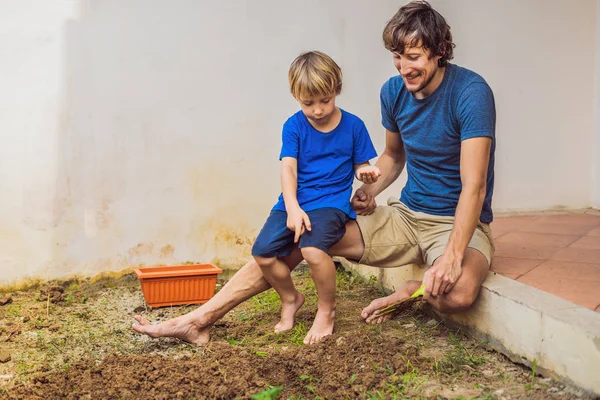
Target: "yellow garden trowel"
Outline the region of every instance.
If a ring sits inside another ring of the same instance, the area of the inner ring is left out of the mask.
[[[395,313],[398,313],[408,309],[420,299],[424,294],[425,289],[425,285],[423,285],[418,289],[409,297],[392,304],[375,312],[375,316],[382,316]]]

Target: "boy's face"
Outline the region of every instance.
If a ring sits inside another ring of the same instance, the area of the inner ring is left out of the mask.
[[[304,114],[313,126],[326,127],[329,122],[336,109],[335,102],[336,94],[332,94],[327,96],[320,96],[320,95],[297,99]]]
[[[393,59],[394,65],[402,77],[406,88],[418,98],[425,97],[429,95],[435,91],[441,82],[441,77],[436,75],[439,69],[438,62],[441,56],[430,57],[430,51],[423,48],[421,41],[414,47],[405,46],[404,54],[393,53]]]

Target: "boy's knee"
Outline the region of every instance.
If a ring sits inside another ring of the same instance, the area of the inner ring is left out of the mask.
[[[302,255],[305,260],[311,265],[323,262],[326,258],[330,258],[328,254],[322,250],[315,247],[306,247],[301,249]]]

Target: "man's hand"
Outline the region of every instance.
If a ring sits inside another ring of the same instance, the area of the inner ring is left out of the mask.
[[[288,212],[287,223],[287,227],[291,230],[295,232],[294,243],[298,243],[300,237],[306,230],[311,231],[311,223],[309,218],[302,208],[298,207]]]
[[[377,205],[374,197],[366,193],[361,189],[357,189],[351,200],[352,207],[358,215],[368,215],[372,214],[375,209]]]
[[[356,178],[362,182],[367,184],[371,184],[376,182],[381,175],[382,174],[380,170],[377,166],[366,165],[359,167],[356,171]]]
[[[426,287],[424,295],[425,300],[431,296],[436,297],[436,296],[450,292],[462,274],[462,260],[450,255],[443,254],[442,256],[438,258],[432,267],[425,273],[423,283]]]

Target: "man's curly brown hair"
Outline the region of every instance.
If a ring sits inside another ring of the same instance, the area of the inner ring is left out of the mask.
[[[421,42],[423,48],[430,51],[430,57],[441,56],[438,63],[440,67],[445,66],[447,62],[453,58],[453,50],[455,45],[452,41],[452,37],[449,26],[442,15],[432,8],[428,2],[423,0],[413,1],[400,8],[396,14],[387,22],[383,32],[383,39],[386,49],[392,52],[403,54],[406,46],[411,47],[415,47]]]

